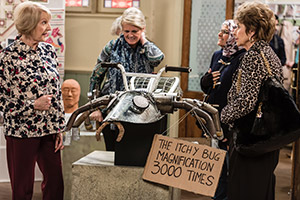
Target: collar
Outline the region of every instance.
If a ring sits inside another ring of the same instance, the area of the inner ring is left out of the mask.
[[[14,43],[17,48],[18,51],[22,51],[26,53],[33,52],[39,52],[41,48],[40,43],[38,43],[36,50],[33,50],[32,47],[26,44],[22,41],[20,40],[20,36],[19,36],[15,39]]]
[[[256,42],[250,47],[249,51],[250,50],[259,51],[265,47],[270,45],[265,41],[264,40],[260,40]]]

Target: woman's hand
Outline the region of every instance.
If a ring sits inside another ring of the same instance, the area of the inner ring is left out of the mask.
[[[215,71],[211,73],[213,77],[213,82],[215,83],[219,80],[220,76],[220,71]]]
[[[62,150],[64,147],[63,142],[63,138],[62,133],[59,133],[55,135],[56,139],[55,137],[55,152],[59,151],[57,150]]]
[[[143,45],[149,40],[146,39],[145,32],[142,32],[140,40],[141,44]]]
[[[94,111],[94,112],[90,114],[90,119],[96,121],[102,122],[103,121],[103,117],[101,111],[99,110],[98,110]]]
[[[213,78],[213,88],[215,88],[215,86],[220,84],[220,82],[218,82],[220,78],[220,71],[215,71],[211,73]]]
[[[53,95],[46,95],[42,96],[34,101],[34,108],[35,110],[39,110],[43,111],[45,110],[49,110],[51,104],[51,100]]]
[[[201,84],[205,87],[209,87],[213,86],[213,88],[217,85],[221,83],[217,81],[220,79],[220,71],[216,71],[212,72],[211,68],[210,68],[207,73],[203,76],[201,80]]]

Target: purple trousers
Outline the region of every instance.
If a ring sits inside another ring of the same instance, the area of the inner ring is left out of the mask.
[[[41,186],[43,196],[43,200],[62,200],[64,189],[61,160],[60,151],[55,152],[54,154],[55,138],[54,134],[42,137],[34,138],[18,138],[9,136],[5,136],[7,148],[7,161],[11,184],[13,200],[32,200],[34,182],[35,168],[35,164],[37,163],[43,175],[43,180]]]

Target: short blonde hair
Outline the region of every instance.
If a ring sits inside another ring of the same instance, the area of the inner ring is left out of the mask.
[[[130,7],[123,12],[121,20],[121,24],[123,25],[124,23],[132,25],[137,27],[141,29],[144,29],[146,26],[145,16],[143,14],[139,9],[134,7]]]
[[[249,31],[253,31],[255,32],[252,38],[257,41],[258,40],[264,40],[268,43],[272,38],[274,34],[275,30],[275,17],[273,11],[265,4],[258,2],[246,2],[239,6],[236,13],[235,18],[238,22],[246,26],[246,33],[249,33]]]
[[[14,23],[19,33],[19,34],[26,35],[26,36],[31,35],[33,31],[36,27],[39,22],[40,18],[42,12],[46,12],[50,17],[52,15],[51,14],[50,10],[46,7],[38,3],[29,1],[28,1],[21,3],[15,8],[14,13]]]

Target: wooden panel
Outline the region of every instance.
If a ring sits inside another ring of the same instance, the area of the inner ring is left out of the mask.
[[[191,22],[191,18],[192,0],[185,0],[184,3],[184,11],[183,28],[182,51],[182,60],[181,65],[184,66],[189,66],[190,46],[190,40]],[[199,130],[197,126],[195,124],[195,120],[193,117],[189,116],[188,115],[187,119],[182,121],[179,125],[179,137],[198,137],[199,135]],[[202,92],[198,92],[188,91],[188,74],[184,73],[182,73],[181,78],[181,87],[183,91],[183,94],[184,98],[203,99],[203,94]],[[232,18],[233,14],[234,4],[234,0],[227,0],[226,3],[226,18]],[[180,110],[180,118],[184,116],[187,112],[183,110]]]
[[[191,10],[192,0],[185,0],[184,3],[184,10],[183,29],[182,49],[182,59],[181,66],[189,66],[189,52],[190,46],[189,48],[190,40],[191,18]],[[181,76],[181,87],[183,91],[184,97],[188,97],[187,93],[188,85],[188,74],[186,73],[182,73]],[[183,120],[179,125],[179,134],[178,132],[179,137],[186,137],[187,135],[187,120]],[[180,118],[182,118],[186,113],[186,111],[182,110],[180,110]],[[193,125],[191,129],[194,129]]]
[[[234,0],[227,0],[226,3],[226,19],[233,19],[234,15]]]

